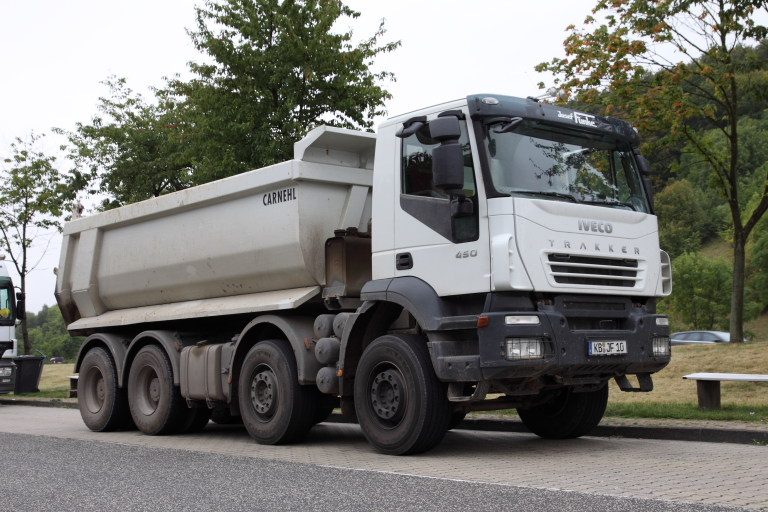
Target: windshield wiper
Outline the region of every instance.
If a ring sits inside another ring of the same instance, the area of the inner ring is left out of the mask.
[[[614,200],[609,200],[607,201],[582,201],[583,203],[590,204],[595,204],[613,206],[622,206],[627,207],[633,210],[633,211],[637,211],[633,205],[629,203],[622,202]]]
[[[567,194],[551,191],[518,191],[518,193],[521,193],[535,195],[540,195],[568,199],[572,200],[575,203],[580,203],[580,201],[574,196]]]

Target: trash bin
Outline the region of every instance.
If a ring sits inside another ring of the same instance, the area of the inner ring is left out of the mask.
[[[0,359],[0,394],[6,394],[14,391],[14,385],[16,374],[16,365],[9,359]]]
[[[16,366],[16,379],[14,387],[14,394],[29,393],[34,393],[39,392],[39,384],[42,372],[43,364],[45,358],[41,356],[24,355],[12,358]]]

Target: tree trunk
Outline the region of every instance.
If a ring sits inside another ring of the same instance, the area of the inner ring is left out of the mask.
[[[734,232],[734,257],[732,287],[732,297],[730,321],[730,342],[743,342],[743,318],[744,296],[745,266],[745,247],[746,237],[743,231],[739,229]]]
[[[21,322],[24,351],[24,355],[31,355],[32,348],[29,338],[27,323],[27,317],[24,311],[18,313],[24,315]],[[20,275],[20,286],[22,294],[25,309],[26,309],[26,288],[25,275]]]

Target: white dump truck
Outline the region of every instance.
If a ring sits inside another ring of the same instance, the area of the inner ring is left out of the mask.
[[[637,152],[638,136],[630,124],[528,99],[491,95],[477,95],[390,119],[375,134],[321,126],[295,144],[293,160],[68,222],[65,226],[55,294],[71,334],[88,336],[77,358],[79,408],[88,428],[101,431],[135,427],[149,435],[196,431],[213,421],[242,421],[253,439],[268,444],[296,442],[340,406],[342,414],[355,416],[369,442],[381,453],[404,454],[428,451],[470,411],[516,408],[529,430],[546,438],[572,438],[586,434],[600,421],[606,406],[610,378],[624,391],[651,391],[651,376],[670,361],[667,317],[656,313],[656,300],[671,293],[670,261],[660,249],[646,161]]]
[[[24,314],[24,301],[21,293],[14,293],[14,286],[8,270],[8,265],[5,259],[5,255],[0,254],[0,394],[13,393],[17,369],[13,359],[17,354],[17,341],[15,337],[15,327],[17,322]]]

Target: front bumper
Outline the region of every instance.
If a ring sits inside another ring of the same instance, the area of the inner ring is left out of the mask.
[[[557,297],[548,305],[539,305],[537,311],[501,312],[489,312],[482,315],[488,317],[488,326],[478,328],[480,369],[484,379],[515,378],[549,375],[565,377],[654,373],[664,368],[670,362],[670,356],[654,356],[652,352],[652,337],[669,337],[669,328],[665,325],[656,325],[656,318],[666,316],[648,312],[643,306],[632,303],[628,297],[582,296],[572,296],[563,295]],[[507,338],[543,338],[546,349],[543,359],[512,361],[505,359],[505,347]],[[590,341],[609,341],[621,340],[626,342],[627,353],[614,355],[592,355],[588,354]],[[539,325],[506,325],[505,318],[510,315],[538,316]]]
[[[13,392],[14,388],[17,371],[16,370],[16,365],[12,361],[5,359],[0,359],[0,368],[11,368],[11,376],[0,376],[0,394],[5,394]]]

